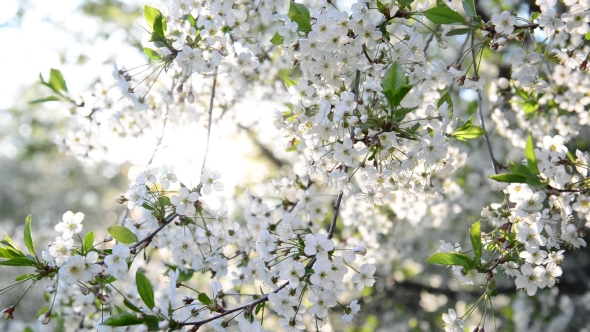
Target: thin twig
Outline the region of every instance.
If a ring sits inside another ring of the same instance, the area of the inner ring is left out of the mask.
[[[161,134],[157,140],[157,143],[155,148],[147,164],[149,166],[152,162],[159,148],[164,137],[167,122],[168,114],[168,105],[166,105],[162,130]]]
[[[152,241],[156,234],[158,234],[162,229],[173,221],[178,215],[179,214],[175,213],[174,214],[168,217],[159,227],[146,237],[135,244],[129,247],[130,249],[134,249],[146,242],[148,242]]]
[[[484,137],[490,156],[492,164],[495,174],[498,174],[498,164],[493,153],[489,137],[485,126],[483,114],[483,109],[482,104],[483,98],[480,90],[477,90],[478,102],[478,112],[482,129],[485,131]],[[476,56],[476,52],[474,46],[475,38],[475,34],[473,31],[471,34],[471,49],[473,61],[474,75],[476,77],[478,77],[478,69]]]
[[[206,150],[204,155],[203,162],[201,172],[202,174],[202,171],[205,167],[207,156],[209,150],[212,121],[212,116],[213,106],[215,95],[216,86],[217,78],[217,68],[216,68],[213,75],[213,82],[211,95],[209,108],[208,117],[207,137]]]
[[[332,238],[335,229],[340,207],[341,202],[343,197],[343,190],[340,190],[336,202],[334,206],[334,213],[328,233],[328,239]],[[355,112],[358,107],[359,84],[360,82],[360,70],[356,70],[355,79],[353,90],[352,92],[355,94],[355,99],[356,105]],[[354,126],[351,126],[350,131],[351,140],[355,141],[354,140]],[[347,174],[349,167],[346,165],[344,165],[344,173]]]

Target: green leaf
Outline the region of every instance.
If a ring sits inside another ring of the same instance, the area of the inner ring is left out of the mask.
[[[124,305],[131,310],[135,312],[141,312],[141,310],[136,306],[125,298],[123,302]]]
[[[38,275],[33,273],[31,274],[24,274],[19,276],[15,278],[15,281],[19,281],[23,280],[37,276]]]
[[[290,19],[298,24],[298,31],[308,32],[312,30],[311,26],[310,13],[306,6],[302,4],[291,2],[288,15]]]
[[[400,104],[403,99],[407,94],[414,86],[406,84],[406,78],[405,73],[402,67],[395,61],[389,68],[385,74],[382,80],[381,85],[383,90],[383,94],[387,97],[388,103],[392,109]]]
[[[143,320],[137,317],[137,315],[125,312],[123,312],[123,313],[115,315],[112,316],[106,319],[101,325],[112,326],[126,326],[142,324]]]
[[[382,80],[381,84],[383,91],[396,91],[401,88],[401,86],[405,84],[405,73],[402,67],[395,61],[389,68],[385,74]]]
[[[499,182],[510,183],[526,183],[528,178],[522,175],[510,173],[501,173],[503,174],[499,174],[487,176],[491,179]]]
[[[526,116],[527,115],[528,115],[535,112],[539,109],[539,104],[535,101],[530,101],[523,104],[523,110]]]
[[[161,15],[157,16],[153,25],[153,32],[157,33],[160,36],[165,40],[164,38],[165,36],[166,26],[166,22],[165,18]]]
[[[59,97],[57,96],[48,96],[43,98],[34,100],[29,102],[31,104],[41,103],[53,101],[59,101],[63,100]]]
[[[451,253],[447,252],[438,253],[434,254],[427,259],[426,262],[432,264],[446,265],[461,266],[465,268],[466,270],[470,270],[473,265],[470,257],[464,254],[453,252]]]
[[[537,163],[537,159],[536,159],[533,140],[532,135],[529,135],[527,141],[525,149],[525,154],[527,161],[528,168],[529,168],[532,173],[537,175],[540,174]]]
[[[509,165],[510,171],[514,174],[521,175],[527,177],[534,177],[534,174],[530,171],[529,167],[519,163],[512,163]]]
[[[56,91],[63,91],[67,92],[68,91],[65,80],[64,79],[62,74],[59,70],[55,69],[51,69],[50,72],[50,76],[48,84],[52,86],[55,92]]]
[[[155,305],[154,296],[154,292],[151,284],[147,277],[140,271],[136,271],[136,283],[139,295],[145,304],[151,309],[153,309]]]
[[[279,36],[278,32],[271,38],[270,42],[275,45],[280,46],[278,45],[283,45],[284,41],[284,39],[280,34]]]
[[[161,60],[161,56],[155,50],[148,48],[144,48],[143,50],[144,52],[150,59],[158,61]]]
[[[204,293],[200,293],[198,296],[198,299],[202,304],[207,305],[211,304],[212,302],[208,295]]]
[[[396,121],[402,121],[405,117],[408,114],[417,109],[417,107],[413,107],[415,108],[398,108],[393,112]]]
[[[190,14],[185,15],[185,19],[188,20],[191,25],[191,26],[196,28],[196,21],[193,15],[189,13]]]
[[[288,77],[286,77],[285,80],[285,84],[287,88],[289,88],[294,85],[297,85],[297,82],[294,80]]]
[[[265,306],[265,302],[261,302],[260,304],[259,302],[255,309],[255,315],[259,315],[258,314],[263,307]]]
[[[456,28],[458,29],[453,29],[448,32],[447,32],[446,36],[451,36],[464,35],[469,33],[473,30],[470,28]]]
[[[36,256],[34,244],[32,237],[31,228],[32,215],[28,215],[25,221],[24,234],[24,240],[27,248],[32,255]]]
[[[477,222],[471,226],[470,231],[470,235],[471,241],[476,259],[479,261],[481,259],[482,255],[481,229],[481,222],[479,221]]]
[[[400,8],[405,7],[407,7],[411,5],[415,0],[398,0],[398,4],[400,5]]]
[[[482,136],[486,134],[486,132],[483,128],[476,126],[472,126],[468,128],[463,130],[457,131],[454,132],[454,136],[458,139],[464,141],[468,139],[473,139]]]
[[[473,122],[473,114],[467,121],[460,126],[459,127],[456,131],[460,131],[465,130],[471,127]]]
[[[586,40],[590,40],[590,32],[589,32],[585,34],[585,38]]]
[[[83,243],[83,251],[85,254],[89,252],[93,248],[95,236],[93,232],[94,231],[89,231],[84,238]]]
[[[2,242],[1,240],[0,243],[4,244],[4,245],[8,246],[14,250],[19,256],[20,257],[24,257],[25,255],[11,239],[7,234],[5,234],[5,238]]]
[[[124,226],[115,225],[108,228],[108,233],[115,239],[120,242],[124,244],[130,244],[138,241],[138,239],[136,235]]]
[[[149,27],[153,30],[154,23],[155,23],[157,18],[162,16],[162,13],[157,9],[153,7],[146,5],[143,12],[144,18]]]
[[[458,13],[453,10],[447,6],[438,6],[429,9],[423,12],[427,19],[436,24],[452,24],[459,23],[463,24],[466,23],[463,17]]]
[[[475,5],[474,0],[462,0],[462,4],[466,14],[468,14],[466,15],[473,18],[477,17],[476,9]]]
[[[24,257],[15,257],[7,260],[1,261],[0,260],[0,265],[9,266],[36,266],[37,262],[28,258]]]
[[[159,320],[157,316],[153,315],[149,315],[145,317],[145,321],[144,323],[148,328],[149,331],[161,331],[158,324],[159,324]]]

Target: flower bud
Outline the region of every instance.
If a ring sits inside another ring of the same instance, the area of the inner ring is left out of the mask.
[[[15,307],[12,306],[2,310],[0,313],[1,318],[5,320],[12,319],[14,318],[14,315]]]
[[[105,235],[104,242],[109,242],[113,240],[113,237],[111,235],[107,235],[106,237]]]
[[[362,123],[366,123],[369,117],[367,114],[363,114],[365,115],[362,115],[360,119]]]
[[[51,312],[52,311],[47,311],[38,318],[38,320],[41,324],[45,325],[49,323],[51,319],[50,320]]]
[[[349,119],[349,123],[352,125],[356,125],[359,121],[359,118],[357,116],[353,116]]]
[[[360,136],[362,133],[362,128],[358,127],[356,127],[354,131],[354,133],[356,136]]]
[[[120,195],[116,197],[115,201],[119,204],[122,204],[126,202],[128,200],[123,196],[125,195],[121,194]]]
[[[187,95],[186,99],[188,103],[193,104],[195,99],[194,95],[193,95],[192,91],[189,91]]]

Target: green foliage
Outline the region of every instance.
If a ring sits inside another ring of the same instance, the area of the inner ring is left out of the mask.
[[[443,265],[460,266],[464,267],[467,272],[476,266],[475,265],[469,256],[461,253],[453,252],[440,252],[442,253],[437,253],[430,256],[426,261],[427,263],[434,264]]]
[[[407,84],[407,80],[403,68],[395,61],[389,68],[385,74],[382,80],[381,84],[382,88],[382,92],[385,96],[392,111],[395,107],[399,106],[402,100],[413,87],[412,85]]]
[[[143,301],[148,307],[148,308],[153,309],[155,305],[154,292],[152,286],[150,282],[147,278],[141,271],[136,271],[136,283],[139,295]]]
[[[478,17],[477,16],[476,9],[475,5],[474,0],[462,0],[463,9],[465,10],[466,15],[472,18]]]
[[[83,242],[83,246],[82,249],[84,254],[88,253],[93,248],[95,236],[93,231],[89,231],[84,238]]]
[[[470,237],[475,257],[478,261],[480,261],[482,256],[482,252],[481,231],[481,221],[477,222],[471,226],[470,231]]]
[[[204,293],[200,293],[198,296],[198,300],[203,304],[206,305],[210,305],[212,302],[208,295]]]
[[[138,325],[143,323],[143,320],[137,317],[137,315],[125,312],[119,314],[111,316],[104,321],[101,325],[112,326],[116,327],[125,326]]]
[[[312,30],[311,25],[310,13],[307,7],[303,4],[291,2],[290,5],[288,15],[290,19],[298,24],[298,31],[308,32]]]
[[[32,215],[28,215],[25,221],[24,234],[24,238],[25,244],[30,254],[36,257],[35,248],[33,240],[31,231],[31,227]]]
[[[537,160],[535,154],[534,145],[532,137],[532,135],[529,135],[526,145],[525,150],[525,155],[527,160],[527,164],[529,168],[529,169],[532,173],[537,175],[540,174],[537,163]]]
[[[130,244],[138,241],[138,240],[137,236],[124,226],[115,225],[108,228],[108,233],[115,239],[120,242],[124,244]]]
[[[427,19],[436,24],[465,24],[466,22],[464,18],[460,14],[453,10],[449,7],[445,5],[439,6],[431,8],[423,12],[424,15]]]

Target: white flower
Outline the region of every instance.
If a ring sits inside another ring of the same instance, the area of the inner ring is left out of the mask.
[[[176,212],[180,215],[194,215],[196,212],[196,208],[193,203],[199,199],[199,195],[196,191],[191,193],[186,187],[181,187],[179,191],[179,196],[175,195],[170,198],[170,202],[176,207]]]
[[[222,191],[224,188],[223,184],[219,180],[222,174],[218,171],[212,171],[207,167],[204,168],[200,179],[203,186],[203,192],[207,195],[211,194],[213,188],[218,191]]]
[[[55,226],[55,231],[63,233],[61,237],[65,240],[72,238],[73,235],[81,232],[83,227],[82,222],[84,218],[84,214],[80,212],[75,214],[71,211],[67,211],[67,212],[63,214],[63,221],[59,223]]]
[[[509,11],[505,11],[498,15],[494,15],[492,18],[492,22],[495,26],[495,31],[499,34],[509,34],[514,31],[514,27],[516,23],[516,17],[512,16]]]
[[[375,274],[376,269],[375,265],[369,264],[363,264],[360,269],[359,273],[354,275],[352,278],[352,282],[356,285],[358,291],[362,291],[366,287],[371,287],[375,282],[375,277],[373,277],[374,272]]]
[[[104,262],[107,266],[108,270],[111,275],[117,279],[122,280],[127,279],[128,275],[128,270],[127,259],[130,255],[130,251],[128,247],[120,243],[119,243],[114,246],[112,250],[112,254],[105,257]]]
[[[544,288],[546,285],[545,277],[546,271],[542,266],[536,266],[534,269],[530,264],[526,263],[521,267],[521,271],[522,275],[518,276],[515,280],[515,283],[518,289],[526,289],[528,295],[531,296],[535,295],[537,291],[537,288]]]
[[[357,300],[353,300],[350,304],[350,305],[346,307],[344,311],[345,313],[342,318],[342,322],[346,324],[350,323],[353,320],[360,309],[360,305],[359,305]]]
[[[327,238],[327,236],[323,234],[319,234],[315,235],[311,234],[307,234],[305,237],[305,244],[304,253],[308,256],[313,256],[321,252],[328,252],[334,249],[334,244],[332,240]]]
[[[443,313],[442,318],[445,324],[444,323],[445,331],[448,332],[463,332],[464,330],[465,322],[461,319],[458,318],[455,310],[451,308],[448,309],[448,315],[447,313]]]

